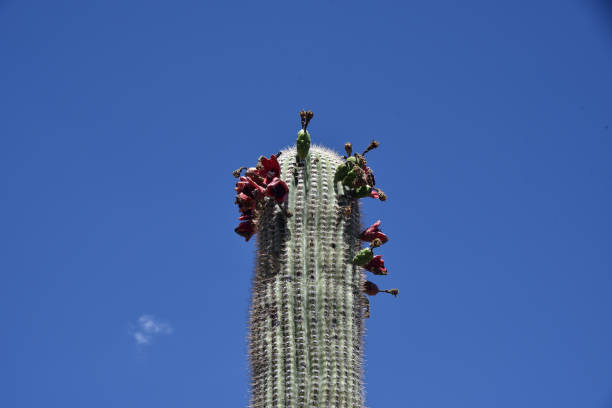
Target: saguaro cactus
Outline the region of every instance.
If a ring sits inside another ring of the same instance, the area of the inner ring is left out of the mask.
[[[250,407],[254,408],[335,407],[362,408],[364,403],[362,375],[364,317],[369,316],[369,304],[363,293],[374,295],[380,291],[375,284],[366,281],[363,268],[377,274],[387,274],[380,255],[374,256],[372,250],[388,240],[379,228],[380,221],[361,232],[358,197],[366,196],[381,198],[382,192],[374,188],[373,172],[366,165],[363,155],[354,155],[347,149],[346,161],[331,150],[310,144],[310,136],[306,129],[313,113],[301,111],[302,128],[298,134],[297,145],[269,158],[261,157],[256,168],[246,169],[245,176],[241,176],[242,168],[233,173],[238,178],[236,200],[242,214],[236,232],[248,239],[257,231],[257,255],[250,318],[250,352],[252,383]],[[361,249],[361,241],[371,241],[370,248]],[[397,289],[385,291],[397,295]]]

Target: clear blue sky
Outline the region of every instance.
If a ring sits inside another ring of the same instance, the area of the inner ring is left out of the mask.
[[[347,140],[363,148],[374,137],[383,145],[369,157],[388,202],[367,201],[363,208],[365,224],[381,219],[390,239],[383,252],[390,274],[373,280],[381,286],[401,288],[400,298],[374,297],[366,340],[367,406],[410,408],[610,408],[612,401],[612,14],[603,1],[375,1],[92,1],[0,0],[0,315],[3,333],[0,337],[0,406],[9,408],[246,407],[248,396],[246,324],[255,247],[232,232],[237,222],[231,170],[294,143],[301,107],[316,112],[310,130],[315,142],[340,150]]]

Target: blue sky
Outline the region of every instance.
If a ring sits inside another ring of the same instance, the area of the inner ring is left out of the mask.
[[[364,224],[381,219],[390,240],[383,249],[390,276],[372,279],[382,287],[400,287],[400,298],[374,297],[366,338],[366,388],[369,407],[468,408],[612,407],[612,14],[605,1],[420,2],[360,1],[269,2],[0,0],[0,267],[1,369],[0,407],[245,407],[248,399],[246,324],[255,247],[232,232],[237,220],[231,171],[294,143],[302,107],[316,112],[309,129],[315,142],[340,151],[346,140],[364,148],[373,137],[382,143],[369,159],[388,202],[365,201]]]

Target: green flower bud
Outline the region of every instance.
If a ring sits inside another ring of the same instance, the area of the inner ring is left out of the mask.
[[[334,183],[336,183],[340,181],[343,181],[349,171],[349,166],[343,163],[338,166],[335,173],[334,179]]]
[[[362,198],[366,197],[370,195],[371,187],[372,186],[367,185],[363,185],[358,187],[354,190],[353,196],[357,198]]]
[[[352,261],[352,263],[359,266],[363,266],[367,264],[372,260],[374,256],[373,251],[369,248],[365,248],[356,253]]]
[[[307,156],[311,144],[311,140],[308,131],[302,129],[298,132],[296,144],[297,148],[297,154],[300,161],[304,161]]]
[[[352,164],[357,165],[358,163],[357,158],[353,156],[346,158],[346,163],[349,164],[354,165]]]

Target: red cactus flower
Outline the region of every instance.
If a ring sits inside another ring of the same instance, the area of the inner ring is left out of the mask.
[[[252,179],[250,177],[246,177],[246,179],[249,184],[249,186],[256,190],[258,194],[266,195],[265,194],[265,186],[260,185]]]
[[[253,198],[241,192],[236,197],[236,204],[238,204],[240,211],[244,211],[251,210],[255,208],[256,202]]]
[[[360,239],[368,242],[372,242],[376,238],[380,239],[383,244],[388,241],[388,237],[381,231],[380,232],[379,228],[381,221],[379,220],[373,224],[361,233]]]
[[[252,188],[247,178],[248,177],[241,176],[236,184],[236,185],[235,189],[237,193],[241,193],[243,192],[248,195],[250,195],[251,190],[252,192]]]
[[[260,185],[265,187],[266,184],[264,180],[260,175],[258,169],[254,167],[253,167],[246,169],[245,176],[251,179],[256,182],[256,184]]]
[[[254,220],[256,216],[255,211],[252,209],[248,209],[250,210],[241,211],[241,215],[239,218],[240,221],[250,220]]]
[[[255,223],[251,220],[247,220],[242,222],[236,227],[234,231],[238,234],[245,238],[245,241],[248,241],[256,231],[256,227]]]
[[[242,176],[236,184],[236,191],[239,193],[243,193],[257,200],[261,199],[265,194],[265,187],[258,184],[252,179],[250,177],[246,177]]]
[[[248,181],[246,181],[246,177],[241,176],[236,184],[235,190],[239,193],[243,192],[249,185]]]
[[[289,190],[287,185],[284,181],[277,177],[272,180],[268,185],[266,189],[266,195],[275,199],[276,202],[281,203],[287,199]]]
[[[375,255],[372,260],[366,264],[363,268],[375,274],[376,275],[387,275],[387,270],[384,265],[384,260],[383,260],[381,255]]]
[[[380,197],[377,190],[373,188],[373,189],[370,190],[369,196],[375,199],[380,199]]]
[[[280,177],[281,171],[280,165],[275,155],[271,155],[269,160],[262,156],[258,165],[258,172],[260,176],[265,178],[265,184],[271,183],[275,178]]]
[[[372,282],[368,281],[366,281],[363,286],[364,292],[368,295],[372,296],[376,295],[380,291],[377,285]]]

